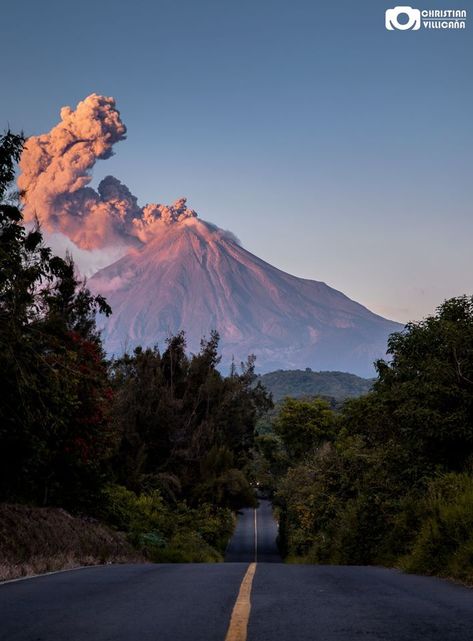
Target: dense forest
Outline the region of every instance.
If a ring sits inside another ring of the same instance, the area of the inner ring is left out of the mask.
[[[115,360],[107,361],[95,323],[96,315],[112,313],[104,297],[92,295],[77,278],[72,259],[55,257],[45,244],[40,228],[25,229],[17,195],[12,191],[15,166],[23,147],[24,139],[9,132],[0,139],[0,383],[0,500],[6,504],[65,508],[72,514],[90,516],[126,533],[135,548],[154,560],[219,561],[234,524],[234,509],[255,503],[249,468],[257,419],[271,406],[271,399],[255,378],[253,358],[224,377],[218,370],[218,337],[216,333],[203,340],[198,354],[187,355],[184,332],[170,337],[163,349],[138,349]]]
[[[258,436],[260,478],[273,494],[280,518],[280,543],[289,560],[314,563],[377,564],[399,567],[409,571],[453,577],[469,582],[473,582],[473,297],[459,297],[447,301],[439,307],[436,314],[420,322],[408,324],[404,332],[392,335],[389,342],[390,362],[377,362],[378,376],[370,394],[346,402],[340,411],[334,411],[325,401],[286,399],[272,422],[272,430]]]

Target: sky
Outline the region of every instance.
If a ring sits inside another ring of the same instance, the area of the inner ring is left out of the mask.
[[[114,97],[128,130],[127,139],[115,145],[115,156],[95,166],[93,186],[110,173],[128,185],[142,205],[148,202],[169,203],[184,195],[199,216],[235,233],[245,248],[290,274],[326,282],[379,314],[403,322],[429,315],[447,297],[473,293],[473,177],[473,8],[465,31],[387,31],[384,22],[385,10],[395,5],[387,0],[332,1],[300,0],[145,0],[121,1],[26,0],[2,6],[2,47],[0,105],[0,127],[23,131],[28,135],[44,133],[57,123],[61,106],[74,106],[92,92]],[[467,4],[435,1],[414,4],[420,9],[467,8]]]

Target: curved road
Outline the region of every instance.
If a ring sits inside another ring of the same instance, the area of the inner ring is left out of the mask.
[[[252,641],[402,641],[471,641],[473,637],[473,591],[439,579],[402,574],[397,571],[370,567],[287,565],[279,563],[274,540],[276,530],[268,503],[263,502],[256,515],[256,537],[254,510],[245,510],[240,516],[235,535],[228,548],[225,564],[191,564],[133,565],[93,567],[0,585],[0,640],[9,641],[225,641],[232,613],[239,593],[245,597],[240,587],[251,567],[255,576],[245,579],[251,602],[248,626],[238,628],[236,637],[230,634],[227,638]],[[248,599],[243,598],[242,604],[248,609]]]

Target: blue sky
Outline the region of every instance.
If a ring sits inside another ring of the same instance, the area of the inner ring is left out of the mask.
[[[0,97],[0,125],[34,134],[49,130],[58,120],[59,108],[76,103],[92,92],[114,96],[128,130],[128,139],[116,146],[116,156],[96,166],[94,184],[107,173],[119,177],[141,201],[170,202],[183,195],[202,217],[234,232],[248,250],[290,273],[327,282],[370,308],[396,320],[417,319],[430,312],[447,297],[473,292],[472,140],[473,56],[473,23],[464,31],[386,31],[383,12],[395,3],[372,0],[330,2],[262,0],[151,0],[83,2],[27,0],[2,9],[2,78]],[[420,8],[463,8],[455,3],[434,0],[413,5]]]

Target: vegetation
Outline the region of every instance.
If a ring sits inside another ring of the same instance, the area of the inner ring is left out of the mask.
[[[327,371],[315,372],[308,368],[304,370],[279,370],[262,375],[258,378],[264,386],[272,395],[275,402],[281,401],[286,397],[298,398],[307,397],[322,397],[333,400],[337,403],[344,401],[348,398],[357,397],[368,393],[372,388],[373,380],[362,378],[353,374],[335,371]]]
[[[120,530],[128,532],[130,540],[136,549],[140,550],[146,557],[156,562],[203,562],[221,561],[229,538],[234,529],[234,516],[232,511],[227,508],[216,507],[208,503],[201,503],[195,508],[190,508],[184,503],[170,505],[164,501],[159,491],[155,490],[145,494],[137,495],[123,486],[111,485],[104,490],[105,499],[102,511],[102,518]]]
[[[39,229],[25,230],[20,210],[7,199],[7,190],[13,178],[13,160],[18,159],[23,143],[22,138],[9,133],[0,140],[0,274],[0,387],[2,391],[0,406],[0,488],[2,500],[29,499],[42,504],[70,506],[93,500],[99,490],[104,471],[103,463],[114,442],[108,421],[111,393],[106,364],[98,335],[95,330],[95,312],[109,314],[110,310],[102,296],[93,297],[76,279],[72,262],[52,255],[51,250],[45,246]]]
[[[219,372],[218,333],[203,340],[199,353],[188,356],[184,332],[170,337],[164,349],[140,349],[108,362],[95,323],[96,315],[112,313],[104,298],[92,295],[77,278],[71,258],[59,259],[44,243],[40,228],[25,229],[15,194],[11,194],[15,165],[23,145],[22,137],[8,133],[0,139],[0,433],[0,544],[4,576],[104,560],[146,558],[156,561],[220,561],[233,527],[235,509],[254,503],[253,477],[272,495],[280,517],[280,545],[289,560],[313,562],[396,565],[407,570],[454,577],[473,583],[473,298],[461,297],[446,301],[434,315],[391,336],[389,343],[390,362],[377,362],[378,378],[373,382],[338,373],[276,372],[257,381],[253,357],[225,377]],[[330,398],[285,398],[271,415],[272,402],[262,382],[279,394],[295,385],[302,395],[325,394]],[[343,388],[345,396],[355,396],[341,405],[330,399]],[[324,379],[327,385],[316,392],[314,386]]]
[[[281,545],[289,559],[313,562],[396,565],[407,570],[454,577],[467,581],[473,581],[473,298],[459,297],[445,302],[433,317],[408,325],[404,332],[392,335],[389,342],[390,362],[377,362],[378,376],[370,393],[360,398],[347,401],[339,413],[328,408],[311,408],[301,401],[287,399],[275,420],[273,432],[259,437],[259,451],[263,461],[264,481],[274,492],[281,519]],[[306,449],[297,445],[302,438]]]
[[[187,356],[184,332],[170,338],[162,354],[158,349],[139,349],[108,363],[95,324],[96,315],[112,313],[104,298],[92,295],[76,276],[72,259],[55,257],[45,244],[39,226],[26,230],[15,194],[11,194],[15,165],[23,146],[23,138],[9,132],[0,139],[0,389],[0,500],[11,510],[21,509],[18,505],[65,508],[73,514],[93,516],[126,533],[128,540],[151,560],[219,561],[233,527],[233,510],[256,501],[248,477],[257,419],[271,406],[271,399],[255,378],[253,358],[225,378],[218,370],[218,334],[212,333],[197,355]]]
[[[215,505],[236,509],[254,502],[253,492],[244,473],[253,445],[255,424],[260,415],[270,407],[271,401],[260,384],[254,385],[254,361],[251,357],[239,375],[234,369],[227,378],[218,371],[218,334],[213,333],[208,341],[202,341],[201,351],[190,358],[185,354],[185,337],[183,333],[169,339],[167,348],[162,355],[157,349],[136,350],[132,357],[127,355],[111,364],[111,379],[114,392],[113,423],[122,437],[113,462],[117,480],[133,491],[140,492],[150,489],[159,489],[169,500],[185,497],[193,505],[204,499]]]
[[[89,565],[104,563],[139,562],[144,560],[143,556],[135,549],[122,533],[118,532],[94,519],[83,517],[75,517],[60,508],[0,504],[0,580],[7,580],[23,576]]]

